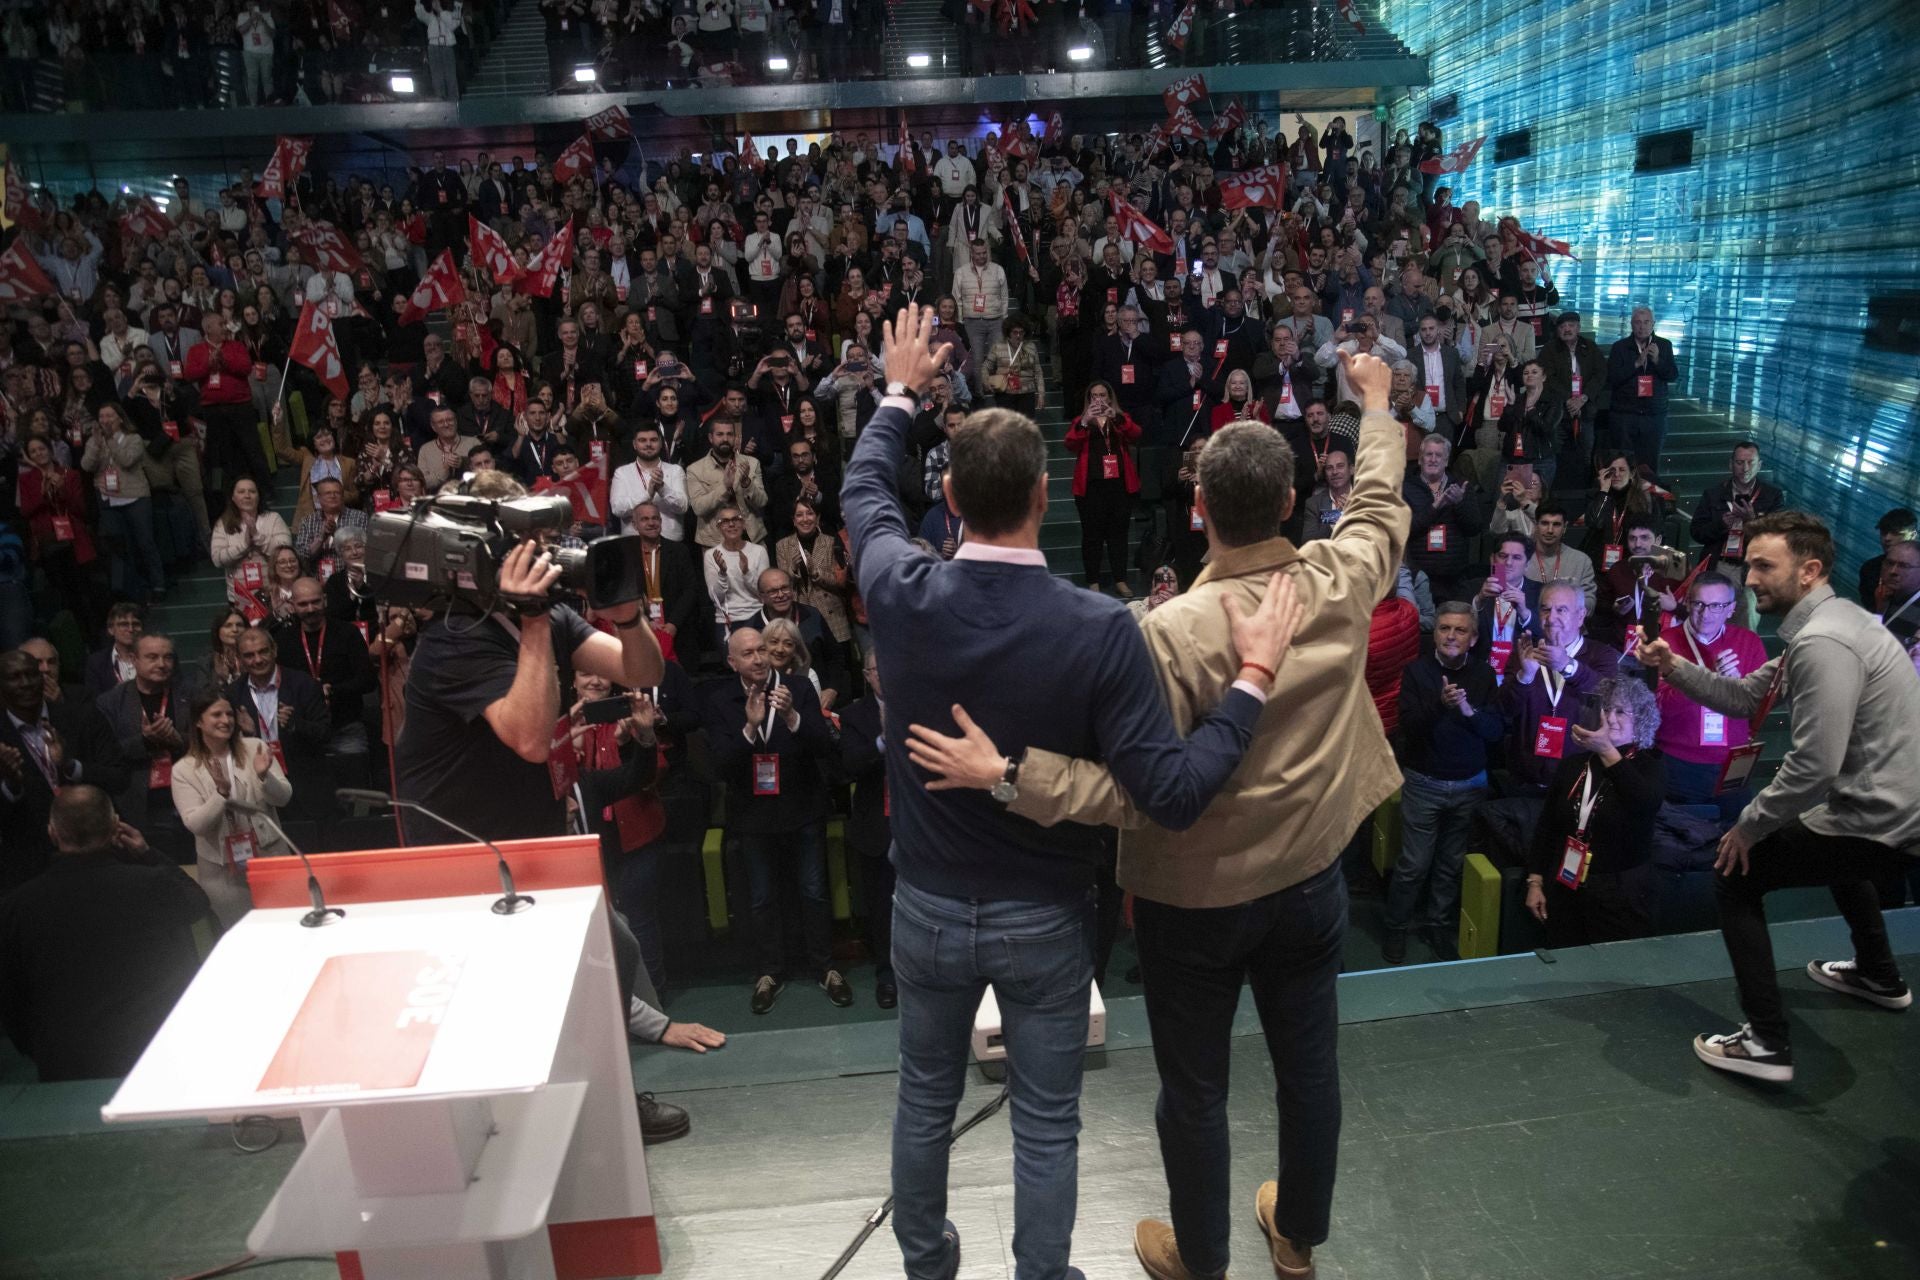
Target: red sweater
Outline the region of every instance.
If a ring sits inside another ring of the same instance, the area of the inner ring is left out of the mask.
[[[1372,615],[1365,668],[1366,683],[1387,734],[1394,734],[1398,723],[1398,698],[1402,673],[1419,655],[1421,643],[1420,616],[1415,604],[1396,595],[1378,605]]]
[[[1074,421],[1064,438],[1064,446],[1076,455],[1072,492],[1075,497],[1084,497],[1087,491],[1090,458],[1105,453],[1098,438],[1099,433],[1082,417]],[[1120,413],[1111,426],[1112,449],[1119,455],[1122,478],[1129,494],[1137,494],[1141,486],[1132,448],[1141,439],[1142,429],[1128,414]]]
[[[184,380],[199,383],[201,404],[206,405],[250,404],[252,392],[248,382],[253,362],[244,343],[230,339],[219,346],[217,363],[213,345],[204,341],[187,351],[183,373]]]

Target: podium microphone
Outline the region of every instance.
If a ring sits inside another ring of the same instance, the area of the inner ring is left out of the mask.
[[[511,870],[504,854],[494,842],[460,826],[423,805],[394,797],[377,790],[357,788],[341,788],[336,790],[336,797],[339,801],[415,811],[476,843],[483,844],[495,854],[499,878],[504,896],[492,904],[494,914],[511,915],[534,905],[535,898],[517,892]]]
[[[327,923],[330,916],[344,917],[345,910],[327,906],[320,886],[308,856],[289,837],[271,810],[242,801],[228,800],[226,806],[230,810],[247,815],[252,820],[265,822],[272,830],[300,859],[307,872],[307,882],[312,909],[299,920],[303,927],[316,928]]]

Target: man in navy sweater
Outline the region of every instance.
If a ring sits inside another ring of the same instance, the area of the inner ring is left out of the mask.
[[[945,1218],[948,1137],[965,1083],[972,1018],[988,983],[994,986],[1007,1034],[1016,1157],[1014,1257],[1021,1275],[1080,1277],[1067,1265],[1076,1206],[1078,1112],[1094,940],[1094,865],[1102,845],[1096,829],[1069,823],[1046,829],[1005,809],[1017,793],[1017,759],[991,795],[922,784],[907,759],[908,724],[952,726],[962,698],[992,738],[1104,761],[1148,816],[1176,830],[1191,825],[1242,760],[1285,641],[1279,590],[1252,615],[1229,606],[1244,676],[1184,743],[1176,733],[1140,630],[1119,602],[1069,585],[1050,574],[1036,541],[1045,506],[1045,443],[1033,422],[1006,409],[975,413],[954,435],[945,492],[967,524],[968,538],[951,562],[916,550],[893,483],[916,405],[950,354],[930,349],[934,312],[910,305],[886,330],[890,383],[847,468],[841,499],[887,696],[883,722],[891,790],[895,896],[892,951],[900,1008],[900,1085],[893,1141],[894,1222],[909,1278],[932,1280],[958,1274],[959,1234]]]

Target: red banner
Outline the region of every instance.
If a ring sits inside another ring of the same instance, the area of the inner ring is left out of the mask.
[[[346,401],[351,393],[330,315],[323,307],[308,301],[304,306],[290,348],[291,359],[312,370],[336,399]]]
[[[616,140],[622,137],[633,137],[633,130],[631,121],[625,106],[615,105],[590,117],[583,123],[590,137],[606,140]]]
[[[123,235],[128,239],[143,237],[162,238],[174,230],[175,224],[149,201],[143,198],[131,206],[120,218]]]
[[[291,237],[313,255],[316,265],[322,270],[331,272],[356,273],[364,269],[365,263],[353,243],[331,224],[320,221],[312,221],[302,230],[292,233]]]
[[[1171,139],[1182,139],[1192,141],[1205,141],[1209,133],[1190,109],[1182,107],[1174,111],[1164,127],[1164,135]]]
[[[1280,165],[1267,165],[1247,172],[1225,175],[1219,181],[1222,208],[1237,209],[1255,206],[1283,208],[1287,187],[1287,175],[1285,167]]]
[[[1572,252],[1569,242],[1553,239],[1531,233],[1516,227],[1515,234],[1520,246],[1534,255],[1536,259],[1548,256],[1565,256],[1575,261],[1581,260]]]
[[[1163,91],[1163,99],[1167,112],[1171,115],[1183,107],[1189,107],[1207,98],[1209,93],[1204,76],[1199,72],[1168,85]],[[1190,2],[1176,23],[1176,28],[1182,20],[1190,26],[1193,15],[1193,6]]]
[[[5,169],[4,212],[7,220],[28,229],[36,229],[42,220],[41,211],[32,199],[30,188],[13,159],[8,158]]]
[[[520,292],[542,297],[551,296],[561,271],[571,263],[574,239],[574,224],[570,219],[564,228],[549,241],[516,282],[515,288]]]
[[[1229,104],[1225,110],[1217,113],[1208,130],[1208,136],[1213,139],[1219,139],[1244,126],[1246,117],[1244,108],[1238,100]]]
[[[520,268],[513,258],[504,238],[497,232],[470,214],[468,219],[471,258],[486,268],[495,284],[509,284],[520,276]]]
[[[0,254],[0,303],[20,302],[57,293],[56,288],[36,259],[27,251],[25,239],[18,236],[5,252]]]
[[[1171,253],[1174,247],[1172,239],[1164,230],[1140,213],[1116,192],[1109,192],[1111,205],[1119,225],[1120,234],[1152,252]]]
[[[1470,142],[1462,144],[1443,156],[1421,162],[1419,166],[1420,172],[1433,175],[1463,172],[1472,162],[1487,140],[1484,135]]]
[[[593,171],[595,162],[592,135],[584,134],[573,142],[558,155],[553,163],[553,171],[556,182],[564,186],[579,176],[590,175]]]
[[[1066,139],[1066,128],[1062,114],[1058,111],[1054,111],[1049,117],[1046,126],[1045,141],[1052,145],[1061,145]]]
[[[466,294],[451,249],[446,249],[432,264],[417,286],[399,317],[399,324],[411,324],[423,321],[432,311],[449,308],[465,300]]]
[[[313,139],[281,136],[276,139],[275,151],[256,187],[256,194],[263,198],[283,198],[293,187],[304,168],[313,144]]]

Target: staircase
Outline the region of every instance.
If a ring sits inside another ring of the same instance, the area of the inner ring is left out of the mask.
[[[954,23],[940,15],[941,0],[899,0],[891,6],[883,46],[885,75],[889,79],[904,79],[934,75],[959,75],[959,46]],[[931,59],[927,68],[910,68],[905,59],[911,54],[925,54]]]
[[[210,629],[228,602],[226,575],[203,557],[183,576],[177,580],[164,601],[147,609],[146,630],[163,632],[173,638],[181,672],[187,671],[209,654]],[[292,514],[297,500],[298,464],[276,463],[267,505],[292,523]],[[208,492],[212,518],[217,520],[225,499]]]
[[[548,55],[544,19],[535,3],[520,3],[514,10],[484,57],[480,70],[464,91],[463,98],[545,97],[550,92]],[[579,56],[585,62],[590,56],[583,46]]]

